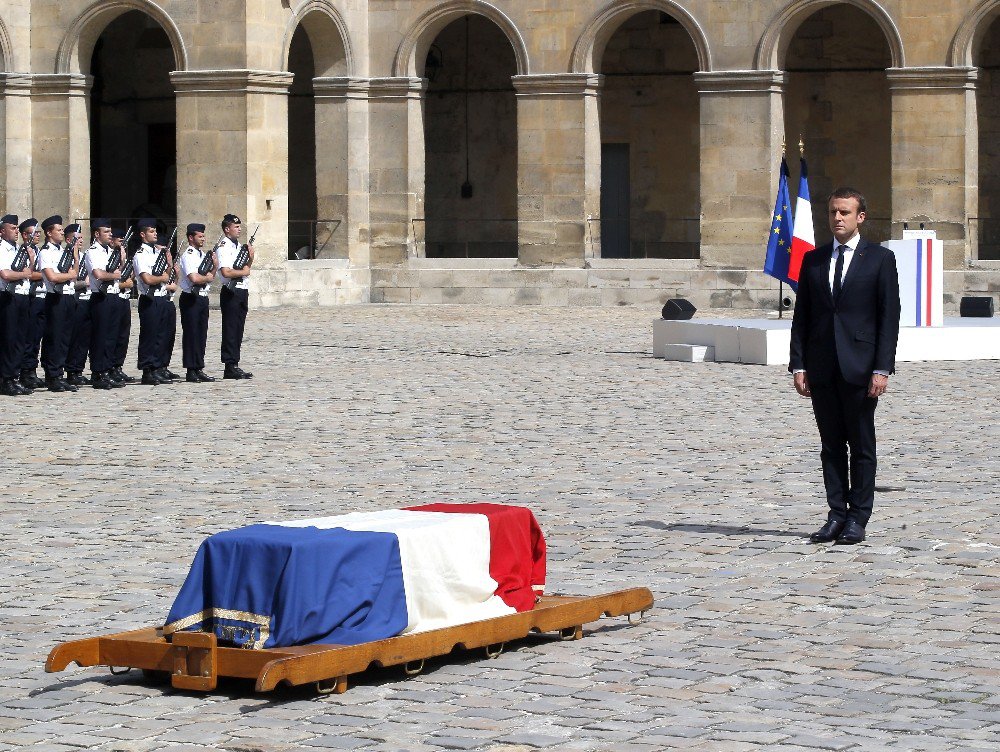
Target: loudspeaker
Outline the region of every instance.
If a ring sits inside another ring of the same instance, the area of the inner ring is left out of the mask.
[[[662,310],[662,318],[666,320],[688,320],[692,318],[696,311],[695,306],[685,299],[671,299],[667,301]]]
[[[988,318],[994,316],[994,301],[992,297],[963,297],[960,302],[960,317],[983,317]]]

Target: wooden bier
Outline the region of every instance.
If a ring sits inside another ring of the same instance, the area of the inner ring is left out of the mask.
[[[344,693],[347,689],[347,678],[370,668],[402,665],[409,676],[421,672],[425,660],[451,653],[454,648],[471,649],[485,648],[487,657],[498,657],[505,643],[536,633],[559,632],[563,640],[575,640],[583,637],[583,625],[598,620],[602,615],[612,617],[646,612],[653,604],[652,593],[644,587],[595,596],[542,596],[533,610],[461,625],[350,646],[322,644],[256,650],[218,646],[214,632],[176,632],[168,642],[155,627],[61,643],[50,652],[44,670],[58,673],[74,662],[82,667],[99,666],[143,669],[145,673],[169,674],[173,688],[192,691],[214,691],[220,676],[256,680],[256,692],[269,692],[281,684],[293,686],[314,683],[321,693]]]

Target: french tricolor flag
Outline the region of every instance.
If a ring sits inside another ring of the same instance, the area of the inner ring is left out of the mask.
[[[254,525],[213,535],[203,542],[162,629],[165,636],[181,630],[213,631],[221,642],[256,649],[318,643],[351,645],[492,618],[531,609],[545,582],[545,540],[533,515],[527,508],[495,504],[438,504],[404,509]]]
[[[900,325],[904,327],[930,327],[943,325],[943,257],[944,251],[942,241],[932,237],[911,238],[887,241],[882,244],[895,254],[898,273],[901,310]]]
[[[805,159],[800,158],[800,180],[794,215],[793,235],[791,246],[791,257],[789,263],[789,277],[797,283],[800,277],[801,268],[805,254],[815,249],[815,236],[810,195],[808,183],[808,171]]]

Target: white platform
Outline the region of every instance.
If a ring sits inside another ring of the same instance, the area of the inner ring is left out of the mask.
[[[660,318],[653,323],[653,357],[688,362],[713,361],[766,365],[788,365],[791,320],[785,319],[693,319],[689,321],[667,321]],[[900,331],[896,358],[897,362],[989,360],[1000,359],[1000,318],[945,318],[943,327],[903,327]]]

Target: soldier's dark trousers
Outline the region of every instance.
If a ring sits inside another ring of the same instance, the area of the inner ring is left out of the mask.
[[[90,352],[92,320],[91,300],[77,298],[73,317],[71,338],[68,355],[66,361],[66,372],[71,373],[82,373],[85,369],[87,358]]]
[[[182,329],[183,366],[187,369],[203,370],[205,366],[205,357],[209,319],[209,302],[208,297],[193,293],[183,292],[180,296],[179,304]]]
[[[90,334],[90,351],[91,371],[96,374],[109,370],[115,367],[114,356],[114,351],[117,340],[117,326],[119,318],[119,300],[117,295],[93,291],[90,302],[91,329]]]
[[[46,299],[31,294],[29,303],[25,328],[22,334],[24,347],[21,365],[21,370],[33,371],[37,368],[39,361],[40,346],[44,336],[45,328]]]
[[[63,377],[72,333],[72,324],[77,302],[75,296],[60,293],[47,293],[45,300],[45,324],[40,361],[47,379]]]
[[[28,297],[24,295],[18,295],[8,292],[1,292],[0,297],[0,378],[7,379],[18,377],[23,353],[23,329],[27,319]]]
[[[129,298],[122,298],[115,295],[116,309],[116,316],[114,328],[116,332],[116,336],[114,348],[114,367],[122,368],[126,362],[130,338],[132,317],[131,312],[131,302]]]
[[[163,297],[140,296],[138,306],[140,329],[138,347],[138,368],[142,370],[165,368],[168,362],[164,354],[172,329],[175,325],[175,310],[172,302]]]
[[[227,287],[223,287],[220,293],[220,306],[222,317],[221,358],[223,365],[235,366],[239,364],[246,317],[248,312],[248,291],[244,289],[231,289]]]

